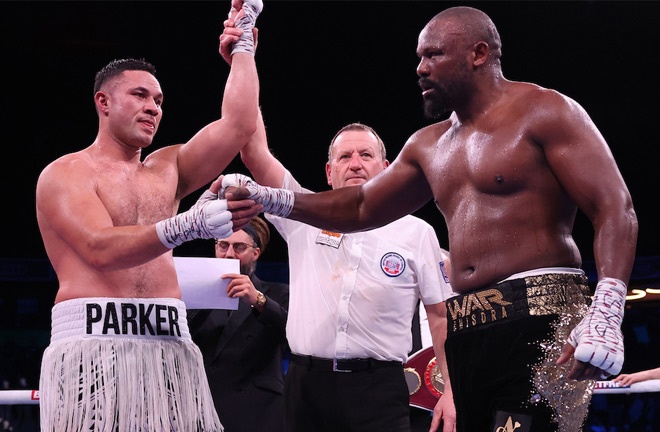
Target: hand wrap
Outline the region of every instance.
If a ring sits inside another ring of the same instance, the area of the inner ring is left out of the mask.
[[[254,200],[258,203],[263,205],[265,212],[276,216],[287,217],[292,211],[294,204],[294,193],[289,190],[277,188],[273,188],[259,185],[255,182],[251,178],[241,174],[228,174],[223,177],[222,184],[221,195],[224,196],[225,189],[230,186],[241,187],[246,188],[250,194],[248,198]]]
[[[208,189],[190,209],[171,218],[160,221],[156,225],[156,231],[162,243],[170,249],[183,243],[195,239],[206,239],[225,238],[231,235],[233,225],[231,212],[227,210],[227,200],[222,200]]]
[[[263,8],[263,0],[244,0],[242,8],[235,17],[237,17],[235,25],[236,28],[240,28],[243,32],[238,41],[234,45],[232,49],[232,55],[237,52],[245,52],[254,55],[255,51],[253,34],[252,30],[255,25],[257,17]],[[230,10],[229,17],[231,18],[232,14],[237,11],[233,8]]]
[[[616,375],[621,371],[624,359],[623,335],[621,329],[621,325],[624,313],[625,299],[627,288],[623,282],[617,279],[609,278],[604,278],[598,282],[592,303],[587,314],[577,326],[572,330],[567,341],[575,348],[574,356],[578,361],[586,362],[601,369],[606,373],[600,378],[605,379],[608,375]]]

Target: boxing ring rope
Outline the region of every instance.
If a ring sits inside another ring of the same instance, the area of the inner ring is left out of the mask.
[[[635,393],[660,392],[660,379],[655,379],[635,383],[629,386],[621,386],[612,381],[597,381],[594,390],[594,394],[610,394]]]
[[[597,381],[594,390],[594,394],[617,394],[637,393],[660,392],[660,379],[656,379],[635,383],[629,386],[620,386],[616,383],[612,381]],[[39,394],[38,390],[4,390],[0,392],[0,405],[18,405],[39,404]]]
[[[4,390],[0,392],[0,405],[16,405],[39,404],[39,394],[38,390]]]

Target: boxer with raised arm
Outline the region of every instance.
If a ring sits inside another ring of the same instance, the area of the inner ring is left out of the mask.
[[[43,356],[39,386],[41,431],[70,431],[223,431],[212,401],[199,350],[190,338],[171,248],[197,238],[225,238],[233,233],[230,209],[246,205],[217,199],[218,181],[189,210],[177,215],[180,200],[217,178],[255,131],[257,119],[259,85],[253,51],[252,28],[262,7],[261,0],[233,1],[230,19],[246,32],[236,47],[222,102],[222,117],[204,127],[187,142],[158,149],[142,159],[142,150],[150,146],[162,118],[164,97],[154,67],[143,59],[112,60],[95,75],[94,100],[98,118],[98,133],[92,145],[56,159],[41,172],[36,187],[37,219],[45,248],[60,283],[52,312],[52,336]]]

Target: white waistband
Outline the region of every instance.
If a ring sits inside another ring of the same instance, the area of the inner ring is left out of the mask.
[[[545,268],[541,268],[518,273],[512,275],[501,281],[499,283],[509,280],[522,278],[532,276],[536,276],[546,274],[574,274],[585,275],[584,271],[580,269],[565,267],[549,267]]]
[[[170,298],[104,298],[94,297],[68,300],[56,304],[52,309],[52,321],[51,342],[71,337],[82,338],[90,337],[101,338],[109,337],[116,338],[163,339],[190,339],[185,305],[181,300]]]

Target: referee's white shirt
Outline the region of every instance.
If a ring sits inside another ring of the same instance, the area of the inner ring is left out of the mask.
[[[442,254],[435,232],[429,224],[414,216],[406,216],[383,227],[366,232],[343,234],[325,232],[318,228],[295,221],[267,215],[267,219],[275,226],[288,245],[290,298],[286,333],[292,353],[328,358],[369,358],[405,362],[412,347],[411,324],[417,300],[421,298],[423,304],[436,304],[451,296],[452,292],[440,269]],[[282,187],[299,193],[305,191],[287,170]]]

